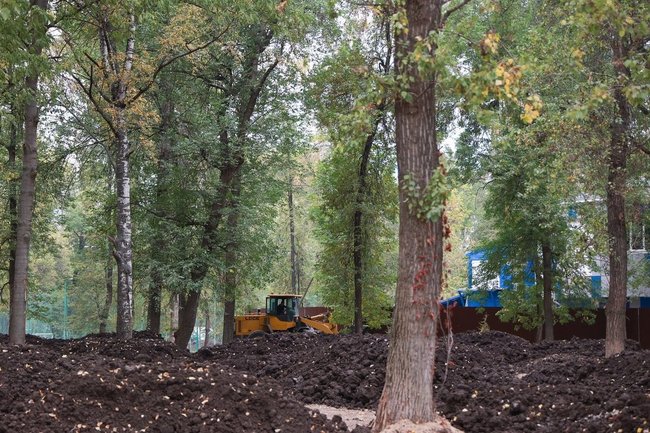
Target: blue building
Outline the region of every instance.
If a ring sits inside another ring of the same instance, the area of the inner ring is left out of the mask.
[[[484,283],[481,291],[477,282],[482,263],[487,259],[487,253],[482,250],[467,252],[467,288],[458,290],[458,295],[442,301],[442,305],[446,306],[455,303],[459,306],[474,308],[485,307],[501,307],[500,294],[503,290],[508,290],[512,288],[512,277],[507,266],[502,267],[498,276]],[[597,266],[601,269],[594,270],[585,268],[585,276],[589,278],[591,283],[591,293],[592,297],[599,299],[601,305],[605,304],[608,291],[608,279],[606,273],[606,262],[600,260]],[[628,287],[628,306],[632,308],[650,308],[650,288],[644,285],[636,286],[631,283]],[[630,249],[628,257],[632,271],[637,270],[644,272],[648,269],[647,265],[650,261],[650,250]],[[524,272],[524,284],[531,286],[535,284],[535,275],[532,269],[532,263],[529,262]],[[630,278],[634,277],[633,271]]]

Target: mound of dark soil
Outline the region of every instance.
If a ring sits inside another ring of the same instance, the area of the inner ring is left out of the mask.
[[[219,346],[199,351],[197,356],[214,360],[238,370],[249,372],[260,377],[272,377],[279,381],[287,391],[291,392],[300,400],[306,403],[319,403],[338,407],[361,408],[374,408],[383,389],[388,342],[387,336],[333,336],[306,334],[285,334],[268,335],[262,338],[237,340],[226,346]]]
[[[143,334],[126,343],[109,336],[95,335],[72,341],[29,339],[25,347],[8,346],[6,337],[0,335],[0,432],[79,432],[83,431],[212,432],[334,432],[347,431],[339,419],[332,423],[305,408],[302,403],[317,403],[350,408],[375,408],[383,387],[388,344],[386,336],[330,336],[275,334],[264,338],[239,340],[227,346],[205,349],[193,356],[154,336]],[[650,353],[632,345],[623,354],[606,360],[602,341],[578,340],[533,345],[522,339],[498,332],[457,334],[452,341],[440,341],[436,364],[438,410],[456,426],[468,432],[620,432],[650,433]]]
[[[535,345],[517,337],[499,332],[456,334],[449,352],[447,341],[441,341],[436,360],[436,388],[439,398],[438,409],[458,427],[468,432],[603,432],[607,431],[650,432],[650,353],[632,345],[622,355],[606,360],[602,341],[576,340]],[[261,377],[270,376],[279,380],[285,389],[304,402],[352,408],[375,408],[383,386],[388,342],[386,336],[308,336],[277,334],[254,340],[239,340],[228,346],[212,348],[198,353],[205,359],[212,359],[236,369]]]
[[[126,343],[107,336],[93,336],[78,340],[67,341],[33,340],[23,347],[7,346],[5,337],[0,340],[0,433],[109,431],[114,432],[271,432],[275,433],[334,432],[348,431],[342,423],[328,422],[322,415],[312,412],[286,395],[274,380],[234,371],[217,363],[193,359],[160,339],[138,338]]]

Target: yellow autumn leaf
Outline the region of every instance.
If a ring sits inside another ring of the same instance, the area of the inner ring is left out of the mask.
[[[281,0],[276,6],[276,11],[281,14],[283,14],[286,8],[288,1],[289,0]]]
[[[512,80],[510,79],[506,79],[505,83],[504,88],[506,95],[510,97],[511,95],[511,86]]]
[[[592,98],[597,99],[604,101],[608,99],[609,97],[607,90],[601,87],[595,87],[592,91]]]
[[[576,60],[581,61],[583,58],[585,54],[586,53],[579,48],[577,48],[572,51],[572,55]]]
[[[536,119],[540,116],[543,104],[539,96],[535,94],[527,98],[527,102],[524,105],[524,112],[521,116],[521,118],[525,123],[530,124]]]
[[[486,54],[490,51],[493,55],[498,51],[498,47],[500,40],[500,36],[497,32],[489,31],[480,43],[483,53]]]

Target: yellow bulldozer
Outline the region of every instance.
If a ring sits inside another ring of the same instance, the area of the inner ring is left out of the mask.
[[[325,334],[339,334],[336,325],[330,322],[328,313],[311,316],[300,315],[302,295],[290,294],[270,294],[266,299],[266,309],[264,313],[260,310],[256,313],[247,314],[235,317],[235,335],[239,337],[255,337],[274,332],[293,332],[316,331]]]

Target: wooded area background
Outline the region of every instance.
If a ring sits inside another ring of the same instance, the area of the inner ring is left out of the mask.
[[[563,306],[552,303],[552,289],[561,286],[567,298],[588,296],[583,273],[601,257],[609,257],[608,355],[623,350],[625,298],[630,286],[649,284],[647,261],[628,272],[627,249],[649,244],[650,9],[646,0],[521,2],[516,0],[335,2],[325,0],[191,1],[9,0],[0,5],[0,186],[4,202],[0,223],[0,253],[3,258],[0,312],[9,313],[11,342],[24,343],[27,317],[47,326],[43,332],[59,337],[115,330],[120,338],[130,338],[134,328],[172,335],[185,348],[198,323],[209,341],[232,339],[234,314],[261,306],[267,292],[306,292],[309,303],[331,306],[335,321],[356,331],[389,325],[396,294],[427,286],[418,317],[433,309],[437,299],[467,285],[466,252],[479,248],[491,252],[485,272],[495,274],[507,263],[515,281],[523,281],[528,263],[538,277],[531,287],[521,284],[504,299],[504,318],[542,330],[552,339],[552,323],[567,318]]]

